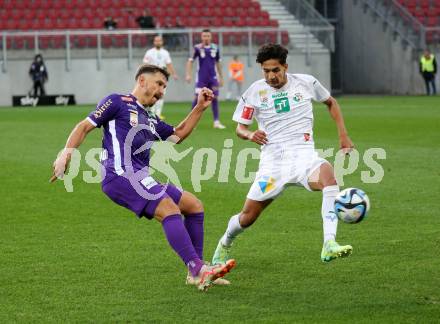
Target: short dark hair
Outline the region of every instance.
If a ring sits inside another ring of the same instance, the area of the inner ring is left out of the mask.
[[[144,74],[145,73],[153,74],[158,73],[158,72],[163,74],[168,82],[169,77],[169,73],[166,70],[155,65],[147,64],[142,64],[138,69],[135,76],[135,80],[137,81],[140,75]]]
[[[287,59],[288,51],[286,48],[278,44],[274,44],[270,43],[262,46],[259,50],[257,55],[256,62],[261,64],[268,60],[272,59],[276,59],[278,60],[280,64],[285,64]]]
[[[211,30],[209,29],[204,29],[203,28],[202,33],[208,32],[206,33],[211,33]]]

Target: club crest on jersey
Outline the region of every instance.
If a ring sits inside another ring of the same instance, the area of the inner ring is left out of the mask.
[[[156,134],[156,129],[154,124],[152,120],[149,121],[149,125],[150,131],[154,134]]]
[[[304,133],[304,139],[306,142],[310,141],[311,137],[311,134],[309,133]]]
[[[130,124],[133,128],[134,127],[138,126],[138,112],[136,111],[137,112],[130,110]]]
[[[248,120],[252,120],[253,115],[254,111],[254,108],[247,106],[246,105],[243,109],[241,118]]]
[[[262,192],[262,193],[266,193],[274,189],[275,187],[275,179],[269,176],[263,176],[258,182],[260,188]]]
[[[259,93],[260,98],[262,105],[266,106],[268,102],[267,91],[268,90],[260,90]]]
[[[295,93],[293,99],[293,100],[297,103],[303,100],[303,95],[300,93]]]

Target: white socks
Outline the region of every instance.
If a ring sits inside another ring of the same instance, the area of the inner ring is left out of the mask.
[[[323,225],[324,243],[329,240],[335,240],[337,229],[338,219],[336,214],[334,211],[334,203],[336,195],[339,193],[339,189],[338,185],[328,186],[323,188],[322,192],[323,196],[321,214],[322,212]]]
[[[231,217],[228,223],[228,225],[227,229],[225,233],[220,240],[223,246],[229,247],[231,246],[233,241],[236,237],[237,236],[245,230],[240,226],[239,219],[239,215],[241,214],[238,214]]]
[[[335,240],[336,236],[338,220],[337,216],[334,211],[334,202],[336,197],[339,192],[339,188],[338,185],[326,186],[322,191],[323,196],[321,214],[322,212],[323,225],[324,243],[329,240]],[[228,226],[226,231],[220,240],[223,246],[230,247],[237,236],[245,230],[240,226],[239,219],[240,213],[231,217],[228,223]]]

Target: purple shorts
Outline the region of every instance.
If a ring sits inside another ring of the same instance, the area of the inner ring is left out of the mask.
[[[102,185],[103,192],[114,202],[134,212],[139,217],[145,217],[149,219],[153,219],[156,208],[161,201],[166,198],[171,198],[178,205],[183,191],[171,184],[165,184],[157,183],[152,177],[148,177],[140,182],[132,183],[126,178],[122,176],[117,176],[112,180]]]
[[[198,94],[201,89],[201,88],[206,87],[212,90],[215,96],[218,97],[219,93],[219,84],[217,79],[213,79],[209,80],[201,80],[197,81],[195,91],[196,95],[198,95]]]

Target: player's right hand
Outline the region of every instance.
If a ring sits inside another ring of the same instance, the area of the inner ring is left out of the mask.
[[[253,132],[252,132],[249,137],[249,140],[258,144],[261,145],[267,144],[268,140],[267,141],[267,136],[265,132],[261,130],[257,130]]]
[[[193,78],[189,75],[188,74],[185,78],[185,79],[187,83],[191,83],[192,79]]]
[[[214,98],[214,95],[212,90],[208,88],[205,87],[201,89],[198,95],[197,102],[197,106],[199,106],[203,108],[204,111],[211,103]]]
[[[61,156],[54,161],[53,166],[53,174],[50,179],[51,180],[48,181],[53,182],[59,178],[60,179],[62,179],[68,166],[68,161],[67,157]]]

